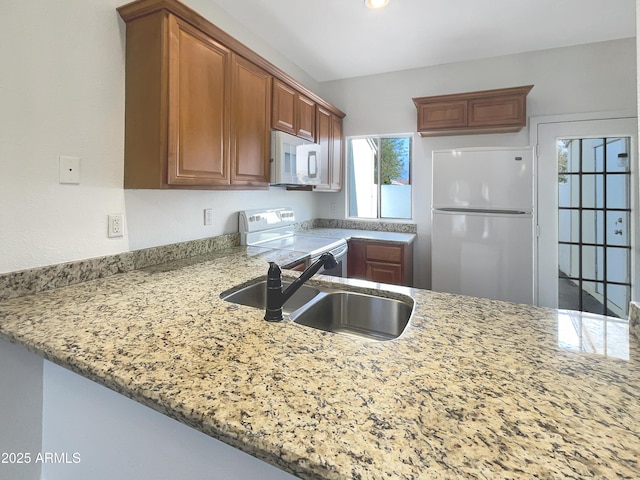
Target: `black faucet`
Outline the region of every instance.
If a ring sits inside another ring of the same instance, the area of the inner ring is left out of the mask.
[[[283,320],[282,306],[303,284],[323,267],[329,269],[336,267],[338,263],[332,254],[327,252],[323,254],[306,269],[296,280],[291,283],[287,289],[283,291],[282,287],[281,268],[274,262],[270,262],[267,279],[266,311],[264,319],[268,321],[279,321]]]

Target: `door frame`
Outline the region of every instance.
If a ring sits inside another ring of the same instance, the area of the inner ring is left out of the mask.
[[[559,123],[557,124],[585,121],[630,120],[638,121],[638,112],[634,110],[618,110],[616,111],[592,112],[532,117],[529,120],[529,132],[530,144],[534,147],[536,187],[535,191],[536,225],[536,232],[535,247],[536,251],[535,272],[535,297],[537,305],[546,306],[553,306],[557,308],[557,297],[554,305],[550,305],[545,299],[545,295],[540,294],[540,283],[549,280],[540,274],[542,258],[539,239],[540,231],[540,214],[539,207],[540,191],[544,186],[540,179],[539,137],[538,133],[540,125],[544,124]],[[631,165],[631,209],[632,213],[631,238],[631,301],[640,299],[640,245],[640,158],[638,150],[638,127],[636,126],[631,139],[631,150],[635,156],[634,161]],[[554,214],[557,240],[557,208]]]

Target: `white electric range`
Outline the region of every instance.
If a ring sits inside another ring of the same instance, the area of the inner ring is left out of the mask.
[[[345,277],[347,276],[347,242],[343,239],[334,239],[310,235],[305,233],[295,232],[295,213],[292,208],[283,207],[281,208],[245,210],[239,212],[239,230],[241,237],[241,244],[266,249],[281,250],[300,253],[300,258],[305,258],[306,266],[309,265],[325,252],[331,252],[339,264],[334,269],[321,271],[321,274]]]

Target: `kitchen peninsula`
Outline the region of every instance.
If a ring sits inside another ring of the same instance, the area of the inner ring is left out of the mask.
[[[590,352],[588,343],[573,346],[560,334],[568,324],[608,321],[604,318],[349,279],[313,278],[311,282],[362,291],[385,289],[389,295],[409,295],[415,300],[415,312],[404,334],[395,341],[373,342],[316,330],[289,322],[266,323],[263,311],[222,301],[219,294],[266,273],[266,262],[260,254],[248,255],[245,247],[234,246],[185,260],[154,266],[0,302],[0,336],[62,366],[301,478],[638,478],[640,474],[640,344],[622,327],[617,349],[609,342],[605,352]]]

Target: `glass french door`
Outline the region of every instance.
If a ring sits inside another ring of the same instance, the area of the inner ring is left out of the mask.
[[[631,218],[630,186],[631,182],[630,163],[630,137],[605,137],[601,138],[565,138],[557,140],[558,168],[558,307],[619,317],[626,317],[631,296],[631,236],[629,230]]]
[[[637,249],[638,229],[637,212],[638,198],[637,122],[635,118],[549,123],[540,123],[537,127],[538,180],[537,203],[538,242],[537,255],[537,285],[538,305],[584,311],[626,318],[629,300],[638,294]]]

